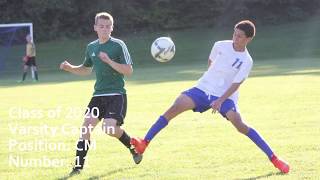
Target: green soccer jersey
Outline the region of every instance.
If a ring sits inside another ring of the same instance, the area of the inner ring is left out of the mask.
[[[86,50],[85,55],[85,59],[83,63],[84,67],[93,67],[96,74],[96,83],[95,83],[93,96],[100,96],[112,94],[117,93],[122,94],[126,94],[126,91],[124,87],[124,75],[119,73],[115,70],[109,65],[102,61],[98,56],[99,52],[103,52],[107,53],[110,59],[118,63],[123,64],[132,64],[131,58],[127,48],[125,44],[122,40],[111,37],[108,41],[100,45],[98,39],[88,44]]]

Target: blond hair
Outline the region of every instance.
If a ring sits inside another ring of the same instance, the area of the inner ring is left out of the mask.
[[[114,20],[113,22],[113,18],[109,13],[105,12],[99,12],[101,13],[97,13],[95,17],[95,24],[97,24],[98,19],[106,19],[111,21],[113,25]]]

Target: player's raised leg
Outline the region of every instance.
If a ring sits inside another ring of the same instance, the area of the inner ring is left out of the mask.
[[[240,114],[239,113],[232,110],[231,110],[226,113],[226,115],[228,119],[239,132],[247,136],[264,152],[268,157],[275,167],[279,169],[280,171],[284,173],[288,173],[290,167],[289,167],[288,163],[283,160],[282,160],[275,155],[269,146],[256,130],[251,127],[250,127],[244,122],[243,121]]]
[[[90,137],[91,133],[95,127],[99,122],[99,118],[95,118],[90,115],[87,115],[89,116],[85,118],[81,128],[80,137],[77,144],[76,149],[76,156],[75,165],[72,170],[70,174],[70,176],[74,175],[75,174],[79,174],[80,172],[83,168],[85,161],[86,156],[90,146]]]
[[[137,138],[133,138],[132,137],[131,142],[135,147],[136,151],[141,154],[144,152],[147,146],[150,142],[155,136],[158,133],[165,127],[167,126],[169,121],[181,113],[185,111],[190,110],[195,108],[195,104],[192,99],[188,96],[184,94],[181,94],[175,101],[171,107],[161,116],[158,119],[152,126],[147,133],[144,139]]]

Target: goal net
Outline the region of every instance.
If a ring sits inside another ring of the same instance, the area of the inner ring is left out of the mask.
[[[33,42],[33,24],[31,23],[15,23],[13,24],[0,24],[0,75],[4,73],[15,72],[21,71],[23,63],[22,58],[25,54],[26,50],[26,37],[29,33]]]

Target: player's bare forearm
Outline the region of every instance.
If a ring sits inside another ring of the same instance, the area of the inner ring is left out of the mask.
[[[102,52],[100,52],[99,55],[100,59],[104,62],[109,65],[115,70],[121,74],[125,75],[126,76],[130,76],[132,74],[133,70],[132,65],[128,64],[121,64],[114,61],[110,59],[108,55],[106,53]]]
[[[87,75],[91,74],[92,70],[91,68],[87,67],[86,67],[82,64],[78,66],[75,66],[71,64],[66,61],[64,61],[64,62],[60,64],[60,69],[61,69],[76,75]]]
[[[83,76],[90,75],[92,71],[92,69],[88,67],[82,66],[84,65],[81,65],[77,66],[73,66],[70,72],[77,75],[81,75]]]
[[[229,97],[238,89],[242,82],[238,83],[233,83],[221,97],[216,100],[212,102],[211,106],[213,110],[212,112],[214,113],[220,110],[222,103]]]
[[[118,72],[126,76],[130,76],[133,72],[133,70],[132,65],[128,64],[120,64],[111,60],[110,61],[108,64],[114,69]]]
[[[235,92],[240,86],[242,82],[238,83],[233,83],[227,90],[220,98],[221,101],[223,102]]]
[[[208,61],[208,70],[211,65],[212,62],[209,58]]]

